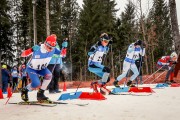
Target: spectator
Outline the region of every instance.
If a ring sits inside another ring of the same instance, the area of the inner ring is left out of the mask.
[[[10,74],[8,70],[7,69],[7,65],[3,64],[2,67],[1,74],[2,72],[2,90],[4,94],[7,94],[8,82],[10,79]]]

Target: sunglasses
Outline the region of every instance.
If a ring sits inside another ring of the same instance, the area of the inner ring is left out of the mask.
[[[109,40],[103,39],[103,42],[108,43],[109,43]]]
[[[54,49],[55,47],[50,46],[47,44],[46,43],[46,47],[50,50]]]

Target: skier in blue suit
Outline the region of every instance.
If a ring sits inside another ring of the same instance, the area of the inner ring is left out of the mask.
[[[62,52],[56,48],[55,49],[56,43],[56,37],[55,37],[51,35],[47,37],[45,42],[39,46],[40,45],[36,45],[29,49],[24,51],[21,55],[22,57],[26,57],[30,55],[32,55],[31,58],[27,64],[26,72],[28,73],[29,77],[30,78],[32,82],[26,86],[26,87],[22,89],[21,96],[22,100],[27,101],[29,100],[28,95],[28,91],[32,91],[34,89],[38,87],[40,87],[39,91],[37,93],[37,100],[40,101],[50,101],[49,98],[44,95],[44,92],[49,84],[52,78],[52,74],[47,67],[54,53],[55,54],[59,55]],[[42,83],[42,86],[39,79],[39,75],[44,77],[44,79]]]
[[[107,33],[102,33],[100,37],[100,41],[99,41],[94,45],[91,47],[89,52],[88,53],[89,57],[88,62],[88,70],[93,73],[102,78],[103,79],[97,80],[99,81],[93,82],[91,84],[92,89],[93,87],[94,92],[99,92],[97,88],[99,85],[100,89],[100,92],[104,94],[109,93],[111,92],[106,88],[106,82],[107,84],[110,80],[110,68],[107,67],[103,65],[102,66],[103,56],[108,53],[109,49],[109,46],[112,42],[109,37]]]

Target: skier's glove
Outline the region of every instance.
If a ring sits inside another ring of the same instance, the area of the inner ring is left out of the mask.
[[[104,67],[102,71],[105,72],[110,73],[110,69],[108,67]]]
[[[62,44],[63,49],[64,48],[67,48],[68,44],[67,40],[66,42],[65,40]]]
[[[111,45],[113,42],[111,39],[108,44]]]

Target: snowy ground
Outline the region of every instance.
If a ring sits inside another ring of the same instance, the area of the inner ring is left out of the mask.
[[[99,101],[95,100],[78,100],[80,99],[73,100],[69,100],[63,101],[71,104],[63,105],[58,105],[54,107],[30,106],[14,105],[10,104],[4,105],[8,98],[0,99],[0,120],[34,120],[32,119],[39,120],[176,120],[180,119],[180,113],[179,115],[180,107],[180,87],[167,87],[163,89],[152,89],[156,92],[147,96],[142,93],[138,96],[134,95],[106,95],[106,100]],[[63,92],[58,94],[50,94],[46,90],[46,96],[53,100],[57,100]],[[14,93],[12,97],[9,102],[17,102],[21,101],[20,97],[20,93]],[[36,100],[36,94],[37,90],[29,93],[30,100]],[[73,104],[75,103],[90,103],[86,106],[78,106]],[[92,92],[92,89],[86,88],[81,88],[77,91],[88,91]],[[76,89],[68,89],[67,92],[75,92]],[[154,88],[155,85],[143,85],[149,87]],[[5,98],[8,95],[4,95]],[[140,95],[143,94],[143,96]]]

